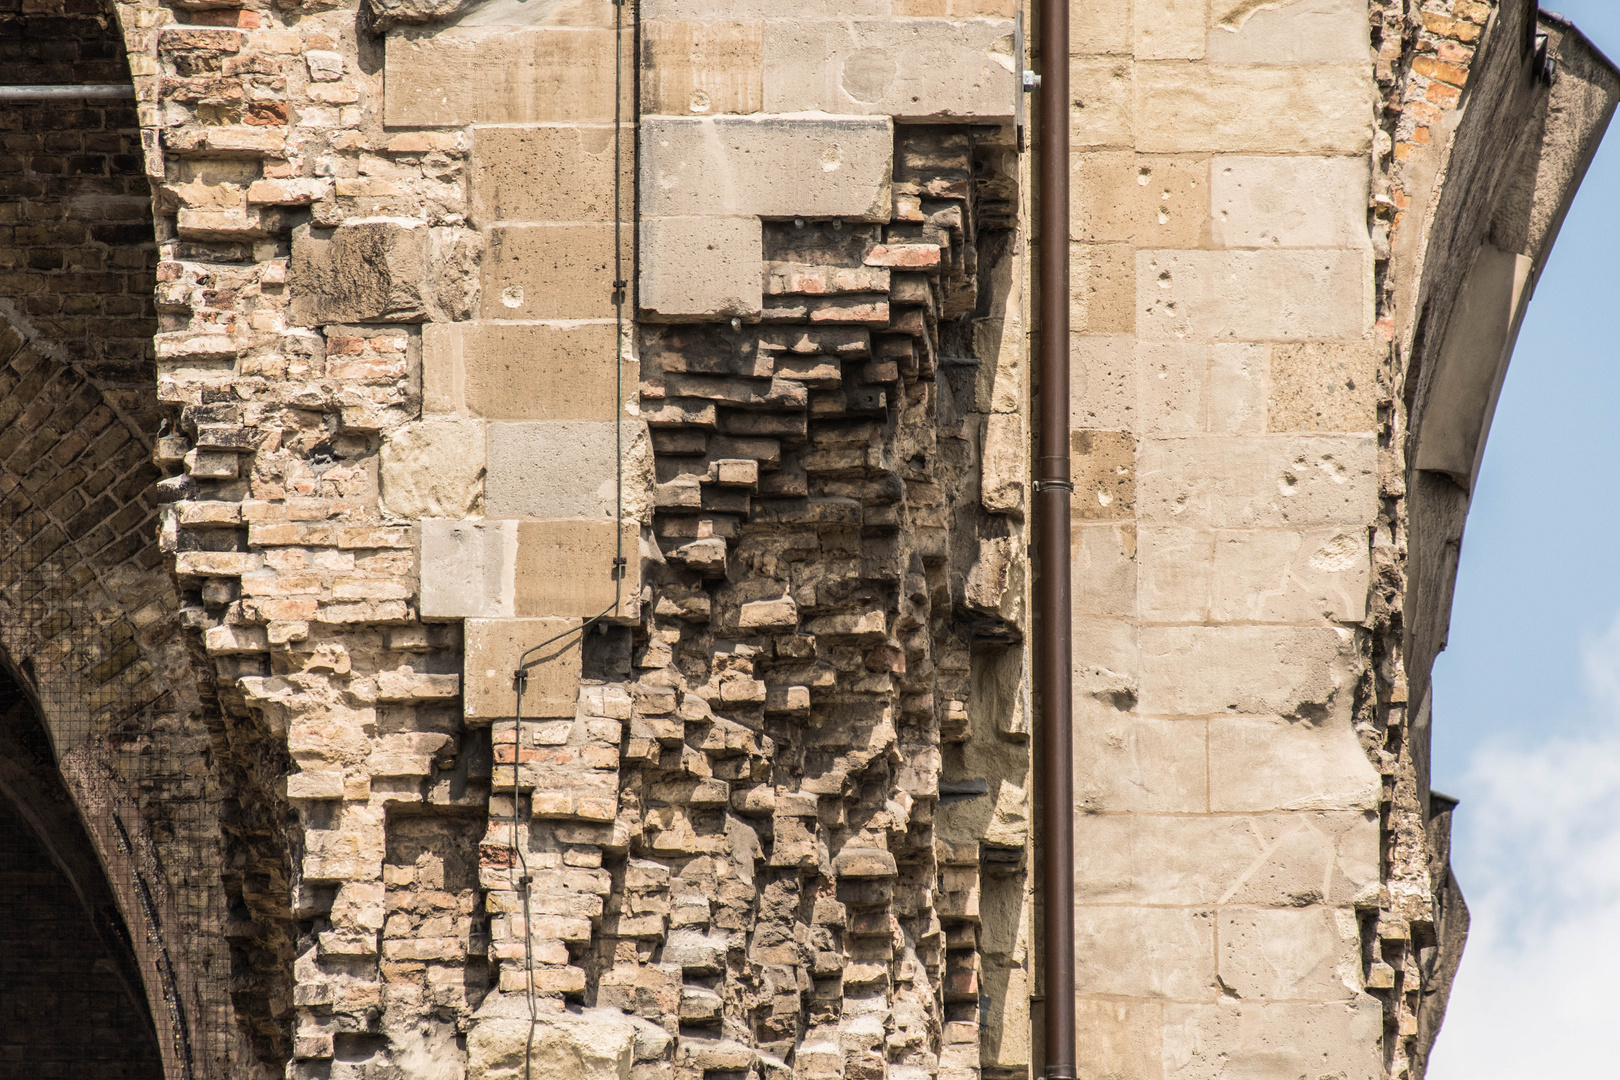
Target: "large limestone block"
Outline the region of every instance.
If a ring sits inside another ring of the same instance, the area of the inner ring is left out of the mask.
[[[1078,908],[1075,915],[1076,990],[1077,994],[1190,1001],[1214,1001],[1218,996],[1215,966],[1215,912],[1205,909],[1108,906]]]
[[[1075,819],[1075,889],[1080,904],[1208,905],[1212,904],[1293,907],[1322,902],[1340,905],[1377,899],[1380,861],[1378,821],[1361,812],[1323,812],[1245,816],[1094,814],[1077,811]]]
[[[430,229],[419,221],[389,220],[359,222],[327,230],[304,225],[294,229],[288,279],[291,318],[295,325],[310,326],[335,322],[420,322],[428,316],[427,283]]]
[[[490,720],[515,717],[518,704],[513,675],[521,659],[530,667],[521,709],[524,717],[572,717],[576,714],[581,665],[581,634],[568,632],[582,625],[578,619],[468,619],[465,625],[463,695],[465,714],[469,719]],[[525,652],[561,634],[565,637],[523,659]]]
[[[710,115],[758,113],[763,108],[763,22],[704,23],[699,21],[654,19],[641,22],[641,107],[643,115]]]
[[[1278,156],[1274,157],[1224,156],[1212,160],[1210,196],[1213,240],[1216,246],[1271,248],[1364,247],[1370,245],[1366,209],[1370,173],[1364,157]]]
[[[1304,431],[1375,432],[1377,425],[1377,363],[1375,351],[1367,342],[1312,342],[1272,346],[1267,372],[1266,426],[1269,431]]]
[[[1076,428],[1134,431],[1137,400],[1135,342],[1132,337],[1120,335],[1072,335],[1070,347],[1071,424]]]
[[[891,14],[891,0],[803,0],[790,10],[784,9],[779,0],[646,0],[641,9],[645,20],[692,20],[706,22],[756,21],[787,16],[812,19],[829,18],[885,17]]]
[[[426,414],[459,414],[496,420],[595,420],[611,422],[621,390],[627,396],[636,392],[637,369],[626,362],[622,388],[614,374],[618,347],[613,322],[474,322],[428,325],[423,332],[423,409]]]
[[[611,520],[618,514],[617,485],[619,451],[613,422],[568,420],[491,423],[488,428],[488,476],[486,482],[486,513],[495,518],[573,518]],[[627,433],[623,443],[631,441]]]
[[[1370,66],[1365,59],[1354,65],[1255,66],[1144,62],[1135,65],[1134,118],[1137,149],[1152,153],[1212,152],[1216,153],[1363,154],[1371,148],[1374,93]]]
[[[1128,244],[1076,244],[1071,245],[1070,316],[1072,333],[1089,335],[1125,335],[1135,332],[1137,320],[1136,262],[1134,249]]]
[[[470,171],[471,218],[484,227],[499,221],[530,222],[601,222],[614,220],[614,146],[612,126],[566,124],[532,126],[480,126],[473,129]],[[622,215],[632,217],[633,134],[621,135],[620,155]]]
[[[1071,567],[1074,611],[1078,614],[1123,617],[1136,615],[1137,577],[1137,529],[1132,523],[1073,526]]]
[[[1138,604],[1142,619],[1152,622],[1202,623],[1209,619],[1213,587],[1213,551],[1216,534],[1213,530],[1189,528],[1176,525],[1143,525],[1138,526]]]
[[[758,217],[651,217],[642,219],[638,303],[647,312],[666,319],[731,317],[758,318],[762,308],[762,226]]]
[[[1146,248],[1185,248],[1206,246],[1209,233],[1210,203],[1210,158],[1200,155],[1142,155],[1127,151],[1082,151],[1071,154],[1071,240],[1093,243],[1127,243]]]
[[[1133,81],[1134,66],[1129,57],[1105,56],[1101,57],[1075,57],[1070,60],[1070,124],[1071,144],[1074,148],[1111,147],[1129,148],[1134,146]]]
[[[514,577],[514,613],[520,617],[594,617],[612,609],[617,598],[621,612],[628,612],[640,589],[639,528],[633,520],[625,523],[622,535],[622,553],[627,562],[620,582],[613,575],[613,562],[621,550],[614,521],[541,520],[518,522]]]
[[[1216,533],[1213,545],[1211,619],[1222,622],[1316,622],[1325,620],[1356,624],[1365,618],[1371,571],[1367,531],[1359,530],[1252,530]]]
[[[488,26],[394,31],[387,37],[384,67],[384,123],[389,126],[446,127],[476,124],[563,122],[580,123],[611,123],[614,117],[614,31],[610,28]],[[621,116],[632,117],[631,79],[624,80]]]
[[[1355,911],[1314,906],[1289,910],[1229,908],[1219,912],[1219,970],[1222,984],[1244,999],[1349,1000],[1358,997],[1361,983],[1360,937]]]
[[[886,118],[762,117],[720,117],[716,118],[656,118],[642,121],[638,151],[642,213],[648,217],[696,216],[835,217],[887,222],[891,214],[893,124]]]
[[[467,1036],[467,1080],[520,1080],[527,1075],[572,1080],[628,1080],[634,1059],[638,1026],[618,1009],[599,1008],[542,1013],[538,1023],[532,1025],[525,1011],[520,1016],[521,994],[500,994],[486,1000]]]
[[[1206,55],[1214,63],[1305,64],[1367,63],[1370,48],[1367,30],[1367,9],[1362,0],[1296,0],[1292,3],[1257,5],[1250,0],[1214,0],[1214,26],[1209,33]]]
[[[1210,347],[1204,343],[1173,342],[1142,342],[1136,348],[1138,401],[1137,430],[1143,434],[1161,437],[1198,434],[1205,430],[1207,421],[1206,396],[1210,363]]]
[[[476,420],[446,417],[432,417],[392,430],[382,442],[380,477],[382,502],[390,513],[407,518],[459,519],[473,516],[482,507],[485,466],[483,423]]]
[[[1206,726],[1204,722],[1145,718],[1088,696],[1075,702],[1075,804],[1091,812],[1166,813],[1201,813],[1208,807]]]
[[[1134,514],[1137,491],[1137,446],[1135,436],[1128,432],[1082,430],[1071,433],[1071,474],[1074,485],[1073,516],[1086,521],[1129,520]]]
[[[611,224],[501,225],[491,231],[488,249],[483,261],[482,317],[488,319],[582,319],[605,318],[614,316],[614,228]],[[623,232],[628,246],[629,229]]]
[[[1212,433],[1241,434],[1258,433],[1266,429],[1266,376],[1269,347],[1261,344],[1222,341],[1211,346],[1209,375],[1206,391],[1206,429]]]
[[[868,114],[912,118],[973,118],[993,121],[1013,119],[1021,90],[1012,51],[1014,27],[1010,20],[910,19],[771,20],[764,25],[764,106],[767,112],[820,111],[835,114]]]
[[[1352,436],[1208,436],[1199,438],[1142,440],[1136,464],[1135,493],[1138,515],[1144,523],[1219,528],[1367,526],[1376,518],[1378,501],[1377,445],[1373,438]]]
[[[1380,792],[1380,776],[1370,762],[1347,718],[1337,717],[1309,720],[1256,717],[1221,717],[1209,721],[1209,807],[1216,812],[1250,812],[1292,809],[1377,809]]]
[[[1137,252],[1135,296],[1140,337],[1147,340],[1249,340],[1362,339],[1372,326],[1374,276],[1370,249],[1293,251],[1189,251],[1155,250]]]
[[[1208,716],[1228,713],[1265,714],[1312,720],[1347,714],[1358,662],[1353,633],[1338,627],[1221,626],[1145,626],[1140,629],[1141,687],[1138,708],[1143,714],[1165,716]]]
[[[1351,1002],[1323,1003],[1268,1003],[1228,1001],[1210,1005],[1178,1004],[1165,1006],[1164,1080],[1225,1080],[1332,1076],[1336,1080],[1378,1080],[1385,1075],[1382,1064],[1383,1026],[1381,1002],[1365,996]]]
[[[517,544],[517,524],[513,522],[430,519],[420,522],[418,560],[420,577],[419,604],[423,618],[503,617],[513,615],[513,586]]]
[[[1134,0],[1134,55],[1139,60],[1201,60],[1205,54],[1209,0]]]
[[[1163,1011],[1164,1002],[1147,1000],[1091,999],[1081,997],[1076,1003],[1077,1080],[1162,1080]]]

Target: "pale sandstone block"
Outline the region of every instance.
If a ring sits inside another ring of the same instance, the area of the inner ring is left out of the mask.
[[[525,651],[581,625],[579,619],[468,619],[465,624],[463,699],[466,718],[481,720],[508,719],[516,715],[517,699],[513,675]],[[578,707],[578,694],[581,671],[581,634],[569,633],[562,640],[540,649],[523,661],[530,666],[522,707],[523,717],[574,717]]]
[[[1378,502],[1377,445],[1373,438],[1350,436],[1209,436],[1200,438],[1143,440],[1138,455],[1135,497],[1142,522],[1223,528],[1365,526],[1376,518]]]
[[[420,576],[419,606],[423,618],[500,617],[513,615],[512,599],[517,533],[515,522],[488,522],[430,519],[420,522],[418,561]]]
[[[515,1080],[524,1073],[526,1063],[537,1077],[567,1077],[571,1080],[625,1080],[630,1074],[636,1048],[638,1025],[618,1009],[596,1008],[573,1012],[563,1011],[545,1013],[536,1025],[512,1007],[499,1012],[500,1002],[482,1011],[467,1035],[467,1080]],[[506,995],[515,1006],[523,997],[521,992]]]
[[[1113,146],[1131,148],[1134,144],[1133,74],[1135,66],[1129,58],[1114,57],[1070,59],[1070,115],[1071,145],[1076,148]]]
[[[888,17],[891,13],[891,0],[805,0],[786,12],[778,0],[647,0],[642,9],[644,19],[695,20],[706,22],[727,22],[754,21],[789,16],[808,19],[831,18]]]
[[[613,317],[614,231],[612,224],[535,225],[501,225],[491,230],[488,249],[483,260],[482,317],[490,319],[585,319]]]
[[[1094,813],[1202,813],[1208,809],[1206,722],[1145,718],[1092,699],[1080,698],[1075,704],[1075,805]]]
[[[614,217],[614,148],[612,126],[545,125],[520,127],[480,126],[473,129],[469,172],[470,210],[474,223],[485,227],[501,220],[545,223],[613,221]],[[621,136],[621,188],[624,216],[632,216],[633,134]]]
[[[1021,91],[1012,55],[1014,25],[1007,19],[955,20],[914,18],[869,20],[770,20],[764,30],[764,107],[767,112],[785,113],[813,110],[834,114],[892,116],[906,118],[972,118],[984,120],[1011,120]]]
[[[1162,1080],[1163,1002],[1149,1001],[1081,998],[1076,1003],[1077,1080]]]
[[[1256,5],[1250,0],[1215,0],[1213,25],[1209,33],[1206,58],[1213,63],[1248,63],[1265,64],[1310,63],[1316,64],[1367,63],[1370,51],[1366,5],[1360,0],[1296,0],[1287,4]]]
[[[1018,0],[893,0],[893,14],[898,16],[968,18],[980,17],[1009,19],[1014,18],[1018,10]]]
[[[1132,246],[1123,244],[1071,244],[1070,316],[1072,333],[1089,335],[1122,335],[1134,332],[1136,324],[1137,288]]]
[[[1097,525],[1082,525],[1072,529],[1072,585],[1075,611],[1080,614],[1129,617],[1136,614],[1137,572],[1137,539],[1135,526],[1129,523]]]
[[[396,30],[387,36],[384,67],[384,122],[386,126],[451,127],[469,124],[562,122],[611,123],[614,116],[614,31],[610,28],[539,27],[489,27]],[[633,117],[632,80],[626,79],[620,115]]]
[[[1214,911],[1203,909],[1104,906],[1078,908],[1075,914],[1076,994],[1189,1001],[1214,1001],[1219,995],[1215,980]]]
[[[1225,626],[1143,626],[1139,634],[1141,669],[1139,709],[1143,714],[1167,716],[1212,716],[1231,712],[1317,719],[1332,714],[1347,714],[1358,664],[1353,633],[1334,627]]]
[[[848,118],[720,117],[716,118],[658,118],[642,121],[638,149],[642,214],[647,217],[694,216],[838,217],[887,222],[892,213],[891,186],[893,149],[892,123],[886,118]]]
[[[1178,527],[1140,526],[1139,530],[1138,603],[1143,620],[1159,622],[1202,622],[1208,618],[1213,587],[1213,553],[1215,534],[1211,531]]]
[[[1158,250],[1136,252],[1136,302],[1142,339],[1246,340],[1361,339],[1371,329],[1373,276],[1370,250],[1256,251],[1186,251]]]
[[[493,518],[575,518],[605,520],[614,518],[618,513],[616,480],[618,453],[613,422],[559,420],[493,423],[488,426],[487,443],[488,474],[485,483],[485,512]],[[632,441],[630,432],[623,433],[625,446]]]
[[[408,518],[460,519],[475,515],[482,505],[485,464],[483,423],[476,419],[430,418],[392,430],[384,438],[380,453],[380,496],[389,513]]]
[[[1134,56],[1140,60],[1199,60],[1204,57],[1209,15],[1209,0],[1134,0]]]
[[[1082,520],[1128,520],[1133,516],[1136,503],[1136,437],[1129,432],[1084,430],[1071,432],[1071,473],[1074,485],[1073,515]]]
[[[1360,942],[1355,911],[1315,906],[1293,910],[1224,908],[1218,916],[1219,970],[1222,984],[1244,999],[1347,1000],[1359,997],[1361,974]]]
[[[1374,350],[1366,342],[1313,342],[1294,345],[1273,345],[1267,371],[1267,429],[1271,431],[1320,431],[1375,432],[1377,425],[1377,363]]]
[[[1382,1064],[1383,1026],[1381,1003],[1365,995],[1354,1001],[1321,1004],[1287,1003],[1223,1002],[1211,1005],[1181,1004],[1165,1006],[1164,1080],[1234,1080],[1248,1078],[1333,1076],[1334,1080],[1380,1080],[1385,1074]]]
[[[1207,390],[1207,431],[1218,434],[1252,434],[1266,431],[1266,378],[1268,347],[1249,343],[1217,343],[1211,346],[1209,378]]]
[[[1216,533],[1214,545],[1214,587],[1210,615],[1217,622],[1283,622],[1306,623],[1327,620],[1356,624],[1365,618],[1371,571],[1367,532],[1363,530],[1264,530]]]
[[[1016,413],[993,413],[986,418],[981,459],[981,503],[988,512],[1000,514],[1021,514],[1024,506],[1024,488],[1029,475],[1029,443],[1025,433],[1022,414]]]
[[[430,414],[460,414],[494,420],[610,420],[616,414],[615,399],[620,390],[614,371],[618,347],[614,323],[534,323],[474,322],[427,325],[423,333],[423,410]],[[627,397],[634,393],[638,375],[635,365],[627,363],[623,388]]]
[[[1105,903],[1171,905],[1235,904],[1291,907],[1324,901],[1337,905],[1376,897],[1379,881],[1379,826],[1361,812],[1322,812],[1245,816],[1094,814],[1077,811],[1075,819],[1075,883],[1077,900],[1084,905]]]
[[[1070,50],[1073,56],[1086,56],[1096,54],[1131,54],[1135,27],[1132,16],[1132,0],[1072,0],[1070,5],[1071,19]]]
[[[1128,151],[1083,151],[1071,154],[1071,239],[1093,243],[1128,243],[1147,248],[1186,248],[1206,246],[1209,237],[1210,159],[1202,156],[1139,155]]]
[[[1212,236],[1216,246],[1233,248],[1314,247],[1362,248],[1370,244],[1366,210],[1370,176],[1364,157],[1253,157],[1223,156],[1214,158],[1211,169]]]
[[[335,322],[420,322],[429,312],[426,292],[430,230],[418,221],[365,221],[332,229],[319,229],[306,225],[294,229],[288,275],[291,319],[295,325],[310,326]]]
[[[643,115],[659,114],[690,115],[751,114],[763,109],[763,24],[759,22],[729,22],[713,24],[687,20],[645,20],[640,24],[641,46],[641,107]]]
[[[1209,346],[1197,343],[1169,342],[1141,342],[1136,347],[1138,400],[1136,429],[1142,434],[1162,437],[1203,433],[1206,421],[1206,385],[1209,366]]]
[[[1271,717],[1225,717],[1209,720],[1209,761],[1210,809],[1217,812],[1257,812],[1307,809],[1376,811],[1380,794],[1380,778],[1347,718],[1331,717],[1315,720],[1288,720]]]
[[[622,536],[622,552],[627,561],[622,582],[615,583],[612,562],[620,550],[614,521],[529,520],[516,523],[517,538],[514,565],[513,614],[522,617],[594,617],[613,607],[617,596],[621,613],[636,600],[640,587],[639,528],[634,521],[626,521]]]
[[[641,223],[641,249],[638,305],[649,312],[668,319],[730,317],[758,318],[762,308],[762,224],[757,217],[693,217],[645,217]]]
[[[1135,347],[1134,338],[1122,336],[1075,336],[1070,341],[1071,424],[1078,429],[1134,430],[1137,401]]]
[[[1373,91],[1370,65],[1363,61],[1356,66],[1245,66],[1146,62],[1135,65],[1134,110],[1138,150],[1153,153],[1212,152],[1218,153],[1365,154],[1371,148]]]
[[[1074,647],[1073,686],[1076,697],[1087,697],[1116,708],[1127,709],[1133,705],[1139,691],[1141,662],[1139,653],[1137,624],[1132,620],[1079,615],[1071,620]]]

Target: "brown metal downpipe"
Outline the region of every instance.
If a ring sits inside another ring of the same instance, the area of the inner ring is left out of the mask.
[[[1036,659],[1039,682],[1043,804],[1040,826],[1042,856],[1045,1078],[1070,1080],[1076,1076],[1073,838],[1072,653],[1070,561],[1070,504],[1073,490],[1069,464],[1070,398],[1069,349],[1069,0],[1043,0],[1039,17],[1040,89],[1037,133],[1040,279],[1039,434],[1035,503],[1039,578],[1035,601],[1039,636]]]

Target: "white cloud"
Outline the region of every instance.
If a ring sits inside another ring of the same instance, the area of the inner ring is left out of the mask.
[[[1472,931],[1429,1073],[1430,1080],[1523,1080],[1527,1078],[1620,1076],[1620,620],[1584,650],[1584,689],[1591,723],[1584,737],[1536,741],[1536,717],[1525,717],[1526,734],[1486,741],[1475,751],[1463,789],[1465,800],[1459,811],[1453,863],[1473,915]]]

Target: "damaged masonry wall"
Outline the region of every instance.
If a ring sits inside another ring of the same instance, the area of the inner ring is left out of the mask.
[[[1042,992],[1032,926],[1027,506],[1030,219],[1017,7],[1006,0],[854,0],[781,6],[704,0],[224,4],[118,4],[155,198],[159,543],[179,597],[160,625],[186,631],[227,755],[280,782],[240,802],[235,892],[225,928],[178,905],[175,933],[230,939],[236,1005],[154,1007],[157,1030],[240,1030],[212,1058],[166,1049],[171,1076],[1007,1079],[1033,1071],[1030,1001]],[[1426,789],[1425,671],[1440,645],[1468,483],[1527,286],[1614,103],[1614,73],[1576,34],[1523,4],[1394,0],[1076,0],[1071,62],[1079,1020],[1084,1077],[1420,1077],[1467,920],[1446,866],[1446,811]],[[1483,346],[1454,336],[1471,304],[1497,312],[1501,333]],[[1511,154],[1498,147],[1503,110],[1526,119]],[[161,899],[180,868],[141,864]],[[511,671],[536,646],[520,711]]]

